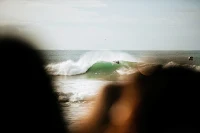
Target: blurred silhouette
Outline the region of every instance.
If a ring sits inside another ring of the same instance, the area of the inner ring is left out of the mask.
[[[50,132],[59,133],[64,133],[68,132],[67,124],[64,120],[61,107],[59,104],[57,96],[52,87],[51,80],[46,72],[43,67],[44,63],[39,53],[35,49],[29,41],[24,39],[15,37],[7,36],[1,36],[0,39],[0,88],[1,88],[0,92],[1,104],[0,115],[1,127],[0,132],[12,132],[10,131],[19,132],[41,132],[46,133]]]
[[[107,86],[103,88],[101,93],[94,108],[88,116],[87,119],[82,119],[82,120],[78,128],[76,128],[75,132],[82,133],[177,133],[181,132],[194,133],[200,132],[200,99],[199,94],[200,72],[186,65],[153,65],[143,69],[139,68],[137,72],[133,74],[127,83],[112,84]]]
[[[167,65],[163,66],[159,65],[154,71],[151,75],[147,76],[138,73],[136,78],[132,80],[136,80],[137,86],[140,89],[141,101],[137,110],[136,116],[137,118],[135,122],[137,126],[137,132],[142,133],[174,133],[180,132],[195,133],[200,132],[200,109],[199,107],[200,103],[199,90],[200,76],[200,72],[192,68],[188,65]]]

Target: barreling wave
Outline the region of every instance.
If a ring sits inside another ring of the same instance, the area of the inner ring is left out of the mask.
[[[121,71],[124,70],[130,71],[130,69],[134,66],[137,61],[134,57],[126,53],[121,52],[103,51],[94,51],[96,52],[91,51],[93,52],[88,52],[81,56],[78,61],[68,60],[67,61],[55,64],[50,64],[46,66],[47,71],[52,75],[67,75],[69,76],[87,73],[94,74],[110,74],[115,73],[124,74],[126,74]],[[119,64],[115,62],[113,61],[119,61]]]

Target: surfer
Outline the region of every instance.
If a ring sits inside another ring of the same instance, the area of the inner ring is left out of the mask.
[[[189,59],[187,60],[192,61],[193,59],[193,57],[191,56],[187,58]]]
[[[114,63],[119,64],[121,62],[117,61],[113,61]]]

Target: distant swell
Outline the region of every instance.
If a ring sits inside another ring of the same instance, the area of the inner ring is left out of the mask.
[[[103,51],[94,51],[96,52],[91,51],[93,52],[88,52],[81,56],[78,61],[68,60],[67,61],[55,64],[50,64],[46,66],[46,70],[52,75],[66,75],[70,76],[75,75],[82,74],[87,72],[96,74],[99,73],[107,73],[117,72],[117,69],[119,73],[120,72],[122,71],[118,70],[123,68],[127,70],[132,66],[131,62],[136,62],[136,59],[130,55],[126,53],[121,52]],[[115,63],[112,61],[120,61],[120,64]]]
[[[184,64],[182,64],[183,66],[191,68],[197,71],[200,71],[200,66],[198,65]],[[179,66],[181,64],[171,61],[167,63],[166,62],[165,67],[172,66]]]

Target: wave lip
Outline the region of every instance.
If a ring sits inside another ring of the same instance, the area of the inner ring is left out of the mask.
[[[99,65],[94,63],[102,62],[100,63],[107,62],[114,63],[114,67],[116,63],[112,62],[114,61],[121,61],[136,62],[136,60],[133,56],[123,52],[102,51],[90,51],[92,52],[88,52],[81,56],[78,61],[68,60],[67,61],[55,64],[50,64],[46,66],[46,70],[52,75],[66,75],[70,76],[75,75],[86,73],[89,69],[95,69],[91,67],[96,67],[92,65]],[[105,63],[104,65],[106,65]]]

